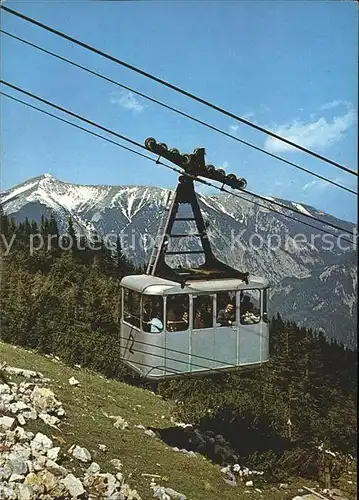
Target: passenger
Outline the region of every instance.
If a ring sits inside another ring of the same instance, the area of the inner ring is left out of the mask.
[[[148,303],[143,305],[143,322],[144,322],[148,323],[151,316],[150,312],[151,308],[150,304]]]
[[[241,300],[241,323],[244,324],[254,324],[259,322],[260,320],[260,309],[254,307],[254,303],[252,302],[251,297],[247,295],[243,295],[242,299]]]
[[[204,326],[204,328],[212,328],[213,326],[213,311],[212,306],[211,304],[207,304],[205,307],[204,305],[201,311],[201,315]]]
[[[167,315],[167,330],[170,331],[180,331],[184,330],[188,328],[189,317],[188,316],[188,312],[186,312],[182,313],[181,308],[177,308],[173,310],[168,310]]]
[[[253,303],[252,303],[250,298],[248,295],[244,295],[242,300],[241,301],[241,314],[252,313],[253,311]]]
[[[217,320],[221,327],[222,326],[231,326],[235,321],[235,314],[233,310],[233,305],[229,302],[225,308],[225,309],[220,310],[218,314]]]
[[[204,322],[202,319],[201,311],[199,309],[196,313],[194,321],[194,328],[196,329],[200,329],[204,328]]]
[[[160,316],[159,312],[155,312],[154,315],[154,316],[148,323],[150,326],[150,332],[153,333],[158,333],[162,332],[163,328],[163,324],[160,318]]]
[[[166,327],[168,331],[175,331],[175,323],[176,317],[173,308],[169,308],[167,311],[167,320]]]

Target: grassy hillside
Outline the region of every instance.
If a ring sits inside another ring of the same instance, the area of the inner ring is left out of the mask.
[[[28,221],[18,225],[2,215],[0,209],[0,225],[8,241],[16,234],[12,253],[3,257],[0,302],[1,339],[8,344],[0,344],[0,357],[11,365],[39,370],[51,379],[50,383],[56,395],[65,405],[68,416],[61,428],[61,439],[64,452],[74,443],[89,449],[104,471],[113,472],[110,460],[117,457],[124,463],[126,478],[131,486],[138,489],[144,499],[153,497],[150,487],[151,476],[141,474],[159,475],[158,482],[184,493],[188,499],[225,499],[255,496],[271,499],[294,498],[301,486],[312,485],[323,472],[328,453],[335,455],[330,472],[334,486],[339,486],[350,497],[348,488],[354,489],[352,475],[346,475],[348,455],[356,453],[357,428],[356,423],[357,353],[332,340],[328,341],[323,334],[302,328],[275,315],[270,320],[270,361],[263,367],[247,374],[237,372],[198,379],[189,378],[158,383],[156,391],[163,399],[144,389],[150,385],[138,382],[120,362],[120,277],[136,272],[123,257],[120,245],[114,255],[108,253],[104,246],[101,251],[62,251],[57,245],[51,250],[28,255],[29,237],[40,229],[42,236],[58,234],[55,219],[43,220],[40,227]],[[253,487],[232,487],[225,482],[220,467],[208,459],[227,464],[229,455],[223,455],[217,436],[225,440],[244,466],[265,472],[266,478],[277,484],[263,484],[262,478],[255,477]],[[176,411],[178,419],[196,425],[196,431],[209,433],[210,447],[201,444],[194,446],[194,438],[172,423]],[[207,459],[173,451],[171,445],[206,452]],[[123,432],[115,428],[109,415],[121,416],[130,424]],[[81,381],[81,387],[70,387],[68,380],[73,375]],[[50,352],[62,359],[63,364],[45,356]],[[98,443],[108,445],[108,454],[100,452]],[[155,438],[145,434],[146,427],[156,431]],[[288,488],[278,489],[279,482],[290,483]],[[69,220],[69,235],[75,236],[73,228]],[[73,460],[65,466],[76,467],[77,462]],[[76,371],[76,364],[81,364],[85,369]],[[0,244],[0,256],[5,253]]]
[[[159,474],[163,479],[156,479],[157,483],[170,487],[184,494],[191,500],[208,500],[248,498],[248,490],[257,498],[276,499],[293,498],[303,486],[315,487],[315,483],[294,478],[287,489],[280,489],[278,485],[260,484],[258,479],[254,478],[254,487],[250,488],[240,484],[235,488],[225,483],[219,466],[214,464],[197,454],[195,459],[189,455],[175,451],[157,438],[146,435],[143,429],[137,429],[135,425],[162,429],[172,427],[171,417],[175,417],[172,405],[149,391],[120,382],[106,379],[102,376],[86,370],[72,369],[60,362],[20,348],[0,343],[0,359],[6,361],[9,365],[39,371],[52,380],[48,385],[54,392],[65,408],[67,417],[60,427],[60,432],[37,422],[27,426],[31,430],[39,430],[53,439],[56,435],[61,447],[65,453],[73,443],[85,447],[91,452],[93,460],[99,463],[104,471],[114,472],[109,460],[117,457],[124,463],[124,474],[132,488],[136,488],[143,499],[154,498],[150,485],[151,477],[140,474]],[[117,429],[113,426],[114,420],[105,415],[121,415],[130,425],[126,430]],[[69,458],[63,464],[69,468],[78,468],[79,464]],[[78,387],[71,387],[68,381],[70,377],[75,377],[82,384]],[[99,451],[98,444],[106,444],[107,452]],[[254,490],[258,487],[262,492]]]

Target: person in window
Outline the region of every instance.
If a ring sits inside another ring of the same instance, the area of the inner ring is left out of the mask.
[[[253,303],[248,295],[243,295],[241,301],[241,320],[243,324],[250,324],[257,323],[259,319],[257,316],[256,316]]]
[[[212,328],[213,326],[213,315],[212,304],[206,304],[208,305],[204,305],[201,310],[201,315],[204,326],[204,328]]]
[[[253,303],[252,303],[250,298],[248,295],[244,295],[242,299],[241,306],[241,308],[242,314],[251,313],[253,312]]]
[[[170,331],[180,331],[184,330],[188,328],[188,312],[183,312],[183,314],[181,308],[175,308],[177,309],[168,310],[167,315],[167,330]]]
[[[204,328],[204,324],[201,313],[201,310],[198,310],[196,313],[194,321],[194,328],[196,329],[200,329]]]
[[[168,331],[174,331],[174,330],[175,318],[176,320],[174,309],[171,307],[167,306],[167,320],[166,327]]]
[[[220,323],[220,326],[231,326],[235,321],[235,313],[233,309],[233,305],[229,302],[226,307],[218,312],[217,322]]]
[[[148,323],[149,326],[150,324],[150,332],[153,333],[158,333],[162,332],[163,328],[163,324],[160,318],[160,316],[159,312],[155,312],[154,316],[153,317]]]
[[[150,311],[151,313],[151,308],[149,303],[145,303],[143,307],[143,321],[147,323],[149,322],[151,316]]]

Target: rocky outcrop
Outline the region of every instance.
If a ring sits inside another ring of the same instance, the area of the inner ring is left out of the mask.
[[[17,383],[8,381],[0,384],[0,445],[0,498],[12,500],[86,499],[93,500],[101,499],[118,500],[140,500],[139,494],[126,483],[120,470],[122,465],[119,459],[112,459],[113,464],[118,471],[116,475],[101,471],[100,466],[92,460],[91,455],[87,449],[75,444],[66,452],[80,462],[89,464],[82,477],[77,477],[61,464],[66,453],[45,434],[29,432],[24,427],[28,421],[40,419],[46,424],[52,427],[57,427],[65,416],[65,411],[53,392],[48,388],[43,386],[47,381],[42,374],[28,370],[17,369],[2,363],[0,370],[5,374],[20,375],[32,380]]]

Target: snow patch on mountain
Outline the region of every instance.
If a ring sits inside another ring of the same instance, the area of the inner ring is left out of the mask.
[[[291,213],[292,218],[285,217],[289,210],[270,205],[275,198],[268,196],[260,207],[252,196],[244,192],[239,197],[226,193],[218,195],[199,195],[198,200],[205,220],[208,224],[207,232],[215,255],[221,260],[240,270],[266,277],[271,283],[270,293],[273,300],[273,307],[287,317],[310,325],[324,328],[329,336],[338,336],[352,344],[356,336],[355,313],[357,282],[356,251],[348,245],[346,249],[324,249],[321,240],[322,233],[302,224],[300,215]],[[42,214],[48,216],[53,212],[59,223],[60,231],[66,231],[69,215],[73,218],[75,229],[85,234],[96,232],[102,235],[115,233],[125,238],[123,248],[127,256],[137,264],[146,264],[150,255],[152,243],[157,233],[159,223],[164,212],[170,190],[158,187],[140,186],[83,186],[60,181],[46,173],[0,194],[0,203],[5,213],[23,221],[25,217],[40,220]],[[354,225],[325,214],[321,213],[321,222],[315,221],[318,227],[327,231],[326,222],[336,223],[353,231]],[[288,207],[294,206],[303,214],[320,214],[315,208],[284,200],[277,200]],[[187,241],[176,241],[177,250],[194,249],[195,238],[187,238]],[[194,223],[182,222],[179,232],[194,231]],[[305,238],[298,241],[298,234]]]
[[[292,205],[298,210],[302,213],[311,217],[313,217],[311,213],[302,205],[298,203],[293,202]]]

